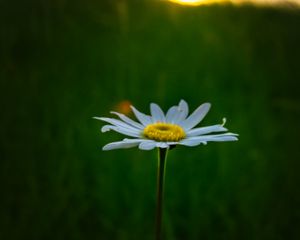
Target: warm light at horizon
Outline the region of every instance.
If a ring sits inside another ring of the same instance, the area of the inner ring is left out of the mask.
[[[212,0],[168,0],[171,2],[183,5],[196,6],[202,5],[205,4],[209,4],[219,2],[223,2],[227,0],[218,0],[220,1]]]
[[[195,6],[212,4],[217,3],[231,3],[236,4],[251,3],[261,5],[282,5],[292,3],[300,5],[300,0],[167,0],[169,1],[177,4],[189,6]]]

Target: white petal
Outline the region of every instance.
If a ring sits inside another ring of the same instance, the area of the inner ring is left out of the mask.
[[[207,135],[191,137],[188,139],[207,139],[207,141],[233,141],[238,140],[237,138],[238,134],[231,133],[229,132],[230,133],[219,134],[211,135]],[[231,140],[226,140],[228,139],[233,139]]]
[[[106,150],[121,149],[134,147],[138,145],[139,145],[140,142],[138,138],[137,141],[133,141],[129,142],[125,141],[113,142],[108,144],[103,147],[103,150]]]
[[[205,144],[209,141],[215,142],[232,141],[236,141],[238,140],[236,136],[237,136],[237,134],[229,133],[224,133],[226,134],[213,135],[203,136],[193,137],[182,140],[179,144],[185,145],[188,146],[194,146],[198,145],[202,143]]]
[[[209,141],[215,142],[232,141],[237,141],[237,134],[229,133],[224,133],[226,134],[211,135],[207,135],[187,138],[179,142],[179,144],[189,146],[195,146],[200,144],[201,143],[207,144],[205,143]]]
[[[155,148],[156,147],[156,143],[155,141],[147,140],[149,141],[141,142],[139,145],[139,149],[144,150],[151,150]]]
[[[135,108],[132,105],[131,108],[135,115],[138,120],[145,126],[146,126],[152,123],[152,121],[151,117],[140,112]]]
[[[147,139],[133,139],[129,138],[131,139],[127,138],[124,138],[123,141],[128,142],[137,142],[150,141]]]
[[[203,144],[207,144],[207,143],[206,141],[202,141],[193,139],[185,139],[183,140],[178,143],[179,145],[192,146],[196,146],[202,143]]]
[[[184,100],[181,100],[178,107],[178,110],[180,113],[176,121],[178,123],[182,121],[183,120],[185,120],[188,115],[189,110],[188,105]]]
[[[141,124],[136,122],[129,118],[125,115],[117,112],[112,111],[111,113],[116,115],[122,120],[132,126],[140,129],[142,129],[145,127]]]
[[[169,146],[172,145],[177,145],[179,143],[177,142],[166,142]]]
[[[177,111],[176,113],[171,121],[171,123],[178,124],[178,126],[181,121],[182,123],[183,118],[184,120],[183,113],[180,111],[179,110],[177,107]]]
[[[179,103],[179,109],[187,113],[188,115],[189,109],[188,105],[186,101],[182,99]]]
[[[168,111],[166,115],[166,122],[168,123],[172,123],[172,122],[174,119],[176,115],[177,113],[178,115],[178,111],[177,107],[178,108],[177,106],[172,106],[174,107],[171,107]]]
[[[170,121],[171,123],[178,124],[183,121],[186,117],[188,113],[186,112],[187,108],[186,108],[184,100],[181,100],[179,104],[180,105],[176,107],[176,110],[173,115],[171,120]]]
[[[119,120],[111,118],[99,117],[94,117],[94,119],[95,119],[107,122],[116,126],[117,127],[121,128],[125,128],[134,132],[138,132],[137,133],[141,130],[136,128],[132,126],[131,126],[128,124]]]
[[[238,141],[238,138],[234,136],[223,136],[221,137],[215,138],[212,140],[210,140],[216,142],[231,141]]]
[[[176,124],[180,124],[187,117],[188,113],[188,104],[183,100],[182,99],[179,103],[179,106],[174,106],[169,109],[167,113],[166,120],[166,122]]]
[[[105,125],[102,129],[102,131],[107,131],[112,130],[125,135],[135,137],[140,137],[141,133],[141,132],[137,130],[138,131],[133,131],[129,129],[115,126],[109,125]]]
[[[182,122],[182,126],[186,129],[184,130],[188,130],[192,128],[198,124],[205,116],[209,110],[211,105],[209,104],[211,103],[205,103],[201,105],[187,118],[187,119]]]
[[[151,103],[150,105],[150,109],[152,117],[153,122],[165,122],[165,117],[163,112],[160,107],[156,104],[155,103]]]
[[[157,142],[156,145],[156,147],[163,148],[169,148],[169,145],[167,143],[163,142]]]
[[[101,128],[101,132],[103,132],[103,133],[111,130],[111,127],[116,127],[112,125],[105,125]]]
[[[190,137],[206,134],[214,132],[220,132],[227,131],[229,130],[225,128],[221,125],[213,125],[211,126],[203,127],[191,129],[191,130],[187,132],[187,136]]]

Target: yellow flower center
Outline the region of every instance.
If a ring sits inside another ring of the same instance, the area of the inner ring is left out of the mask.
[[[178,141],[184,138],[185,138],[186,135],[183,129],[183,128],[178,125],[174,124],[157,122],[158,123],[150,124],[144,128],[143,134],[146,138],[158,141],[164,141],[169,142]]]

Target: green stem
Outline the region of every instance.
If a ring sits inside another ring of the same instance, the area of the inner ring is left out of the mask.
[[[158,156],[158,160],[157,179],[157,200],[156,219],[156,240],[161,240],[162,238],[162,225],[163,207],[163,203],[164,183],[166,165],[166,162],[168,149],[166,148],[159,148]]]

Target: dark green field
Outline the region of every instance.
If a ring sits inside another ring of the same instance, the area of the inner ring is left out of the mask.
[[[149,102],[156,102],[166,110],[184,98],[193,110],[204,102],[212,102],[212,108],[201,126],[219,124],[225,116],[229,130],[240,134],[239,142],[213,143],[192,148],[178,147],[169,153],[166,179],[164,228],[165,240],[300,240],[300,140],[300,9],[257,8],[250,6],[215,5],[192,8],[173,5],[162,1],[90,0],[27,0],[0,0],[0,127],[0,240],[153,240],[154,234],[157,151],[141,151],[137,148],[104,152],[100,149],[107,143],[123,139],[121,135],[112,132],[103,134],[100,130],[102,123],[91,118],[95,116],[107,116],[120,101],[128,100],[141,111],[149,113]]]

